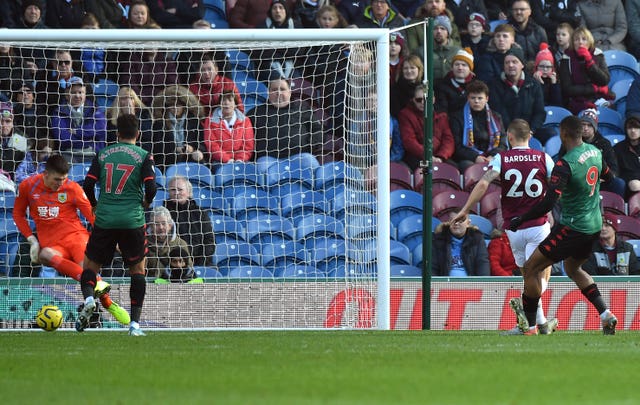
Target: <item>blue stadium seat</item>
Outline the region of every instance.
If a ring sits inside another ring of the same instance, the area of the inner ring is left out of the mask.
[[[500,25],[509,23],[508,22],[508,20],[499,19],[497,20],[492,20],[488,22],[490,32],[494,32],[494,30]]]
[[[60,274],[54,268],[47,266],[42,265],[40,272],[39,277],[44,278],[51,278],[60,277]]]
[[[12,211],[15,204],[16,194],[15,194],[11,192],[0,192],[0,208],[5,211],[7,212],[11,212]]]
[[[549,155],[555,160],[557,160],[557,156],[562,146],[561,140],[559,135],[555,135],[555,136],[550,137],[546,142],[544,146],[545,152]]]
[[[200,208],[208,212],[220,214],[230,214],[228,204],[223,195],[207,187],[193,187],[193,198],[194,200]]]
[[[288,240],[293,241],[295,237],[293,223],[290,221],[277,215],[259,214],[257,216],[245,222],[245,226],[246,240],[251,243],[255,244],[270,243],[276,243]]]
[[[307,259],[305,248],[302,244],[288,240],[274,243],[265,243],[261,245],[260,253],[261,263],[264,267],[269,268],[285,267],[292,264],[302,264],[306,263]]]
[[[235,240],[239,242],[244,242],[246,239],[245,234],[245,230],[242,224],[233,217],[221,214],[208,213],[211,221],[214,236],[217,244],[226,241]]]
[[[598,110],[598,130],[602,135],[617,134],[624,134],[624,121],[622,115],[616,111],[610,108],[604,107],[600,107]]]
[[[305,245],[305,249],[310,252],[310,261],[319,271],[330,274],[332,270],[340,266],[346,266],[348,256],[355,262],[357,258],[352,250],[347,248],[346,242],[341,239],[321,237],[310,240]]]
[[[467,217],[469,217],[471,224],[479,228],[479,229],[484,235],[485,239],[491,238],[491,234],[494,228],[493,224],[488,219],[479,215],[471,214]]]
[[[318,271],[314,266],[303,264],[291,264],[284,267],[279,267],[275,268],[274,273],[274,277],[291,278],[304,278],[311,279],[324,278],[328,275]]]
[[[273,196],[279,198],[281,201],[285,196],[298,193],[302,193],[313,192],[307,186],[301,183],[285,183],[279,185],[273,186],[269,189],[269,193]],[[324,205],[328,207],[328,203]]]
[[[618,82],[622,80],[626,80],[640,78],[640,72],[638,68],[638,60],[631,54],[621,50],[605,50],[604,53],[605,59],[610,75],[609,88],[613,87]]]
[[[391,265],[399,264],[402,265],[411,265],[411,253],[408,247],[402,243],[394,240],[390,240],[390,253]]]
[[[529,141],[529,147],[536,150],[543,151],[544,151],[544,148],[540,141],[536,138],[535,137],[531,137]]]
[[[225,54],[227,60],[232,68],[236,70],[254,71],[254,66],[248,54],[242,51],[235,49],[228,49]]]
[[[355,189],[345,188],[343,192],[336,194],[332,200],[331,212],[337,219],[341,220],[350,214],[372,214],[377,212],[377,204],[376,197],[372,194],[366,191],[357,190]]]
[[[196,277],[205,278],[220,278],[224,276],[216,269],[212,267],[204,266],[194,266],[194,270]]]
[[[240,266],[233,268],[229,269],[228,277],[233,278],[257,278],[261,279],[270,278],[274,278],[273,273],[269,270],[261,266]]]
[[[256,249],[251,244],[243,242],[238,242],[236,243],[223,243],[217,244],[212,259],[213,264],[223,275],[227,275],[231,268],[243,266],[260,266],[260,257]]]
[[[96,106],[104,109],[111,105],[115,99],[118,93],[119,89],[119,85],[111,80],[105,79],[98,79],[93,85],[93,92]]]
[[[228,29],[229,25],[226,19],[226,16],[216,9],[212,8],[206,7],[204,11],[203,19],[211,24],[212,29]]]
[[[282,159],[279,161],[274,163],[268,167],[263,178],[263,186],[268,187],[272,187],[288,183],[299,183],[309,190],[313,189],[313,168],[303,166],[300,160]]]
[[[390,193],[390,208],[391,222],[397,227],[401,220],[413,214],[422,214],[423,210],[423,199],[422,195],[414,191],[406,190],[397,190]]]
[[[323,194],[315,191],[305,191],[286,195],[280,199],[280,204],[282,211],[282,217],[291,218],[296,222],[296,217],[309,214],[321,214],[327,212],[327,205]]]
[[[360,171],[355,167],[343,161],[336,161],[323,164],[314,170],[314,190],[322,190],[327,189],[335,185],[343,183],[354,188],[360,189],[364,189],[364,177]]]
[[[626,135],[622,134],[610,134],[603,136],[610,142],[612,146],[614,146],[618,143],[622,141],[626,138]]]
[[[625,241],[629,243],[632,245],[634,252],[638,258],[639,256],[640,258],[640,239],[628,239]]]
[[[423,244],[418,244],[412,251],[412,265],[418,267],[418,268],[422,268],[423,256]]]
[[[574,115],[568,109],[558,106],[545,106],[546,117],[542,127],[549,126],[558,127],[561,121],[568,116]]]
[[[153,208],[163,206],[165,200],[166,201],[169,197],[169,195],[167,191],[163,189],[157,189],[154,199],[151,204],[151,208]]]
[[[377,234],[377,218],[375,214],[362,214],[358,215],[354,214],[355,215],[350,215],[345,218],[345,232],[348,240],[354,240],[374,238]]]
[[[270,165],[279,161],[279,159],[275,157],[266,155],[265,155],[258,158],[255,163],[257,170],[258,173],[264,175]]]
[[[166,184],[166,179],[164,175],[160,169],[156,166],[154,164],[155,181],[156,185],[161,188],[165,188]]]
[[[231,71],[231,78],[235,83],[241,95],[247,95],[253,97],[260,101],[266,102],[268,98],[268,89],[266,85],[252,76],[249,72],[236,69]]]
[[[317,159],[313,154],[309,153],[300,153],[292,155],[287,159],[299,162],[302,167],[307,167],[313,170],[317,169],[320,165]]]
[[[254,218],[260,213],[280,215],[280,211],[277,198],[271,196],[265,191],[261,190],[257,190],[254,192],[245,192],[240,194],[236,194],[230,203],[230,213],[238,220],[246,220]]]
[[[0,275],[4,277],[9,276],[15,263],[16,257],[20,248],[20,243],[19,234],[14,232],[10,234],[3,234],[0,238]]]
[[[296,240],[304,242],[307,238],[324,237],[331,237],[345,239],[345,228],[342,222],[339,221],[333,217],[323,214],[310,214],[301,217],[299,221],[295,225]]]
[[[166,183],[164,187],[168,188],[171,179],[176,176],[182,176],[187,178],[191,184],[211,187],[214,188],[213,176],[212,172],[206,165],[193,162],[179,162],[181,163],[176,163],[167,167],[165,171],[165,179]]]
[[[225,188],[226,186],[245,185],[256,185],[260,184],[259,179],[261,176],[255,163],[247,162],[233,162],[224,164],[218,167],[215,174],[215,187]]]
[[[410,265],[392,265],[390,270],[391,274],[390,273],[391,277],[422,277],[422,271],[420,268]]]
[[[411,215],[405,218],[398,224],[397,231],[398,232],[397,239],[404,244],[411,250],[423,242],[423,215],[419,214]],[[430,238],[430,235],[426,236]]]
[[[89,161],[84,163],[73,163],[70,168],[68,175],[69,179],[78,183],[81,185],[83,184],[87,173],[88,173],[91,164]]]

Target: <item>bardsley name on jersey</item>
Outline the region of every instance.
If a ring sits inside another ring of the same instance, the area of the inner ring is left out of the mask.
[[[538,162],[542,160],[543,156],[543,155],[539,154],[535,154],[533,155],[529,154],[523,155],[517,154],[513,154],[515,155],[505,156],[504,159],[505,163],[526,162]]]
[[[121,144],[120,146],[114,146],[108,149],[104,150],[103,154],[99,156],[99,161],[104,162],[109,155],[121,152],[123,152],[130,156],[137,163],[143,162],[143,157],[138,154],[130,148]]]
[[[584,152],[579,156],[578,161],[579,163],[583,163],[588,159],[592,157],[597,157],[599,152],[598,148],[593,150],[589,150]]]

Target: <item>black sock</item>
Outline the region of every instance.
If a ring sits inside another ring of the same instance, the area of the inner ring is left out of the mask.
[[[603,299],[596,284],[595,283],[590,285],[581,291],[584,296],[592,303],[600,315],[608,309],[606,304]]]
[[[97,277],[96,273],[88,269],[84,269],[80,279],[81,291],[85,299],[90,296],[94,297],[94,289],[97,282]]]
[[[141,274],[135,274],[131,276],[130,296],[131,302],[131,320],[135,322],[139,322],[146,290],[146,283],[145,276]]]
[[[530,297],[523,294],[522,295],[523,309],[527,318],[530,327],[535,326],[536,324],[536,316],[540,297]]]

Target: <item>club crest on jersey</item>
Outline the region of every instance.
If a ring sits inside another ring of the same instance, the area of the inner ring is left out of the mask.
[[[58,193],[58,202],[62,203],[66,203],[67,201],[67,193],[65,192],[63,193]]]

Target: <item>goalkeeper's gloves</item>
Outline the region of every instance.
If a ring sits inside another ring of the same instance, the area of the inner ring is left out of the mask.
[[[518,216],[511,218],[510,223],[509,229],[514,232],[521,226],[523,222],[522,217]]]
[[[30,235],[27,239],[31,246],[30,247],[30,254],[31,262],[34,264],[38,264],[40,263],[39,259],[40,247],[38,240],[34,235]]]

